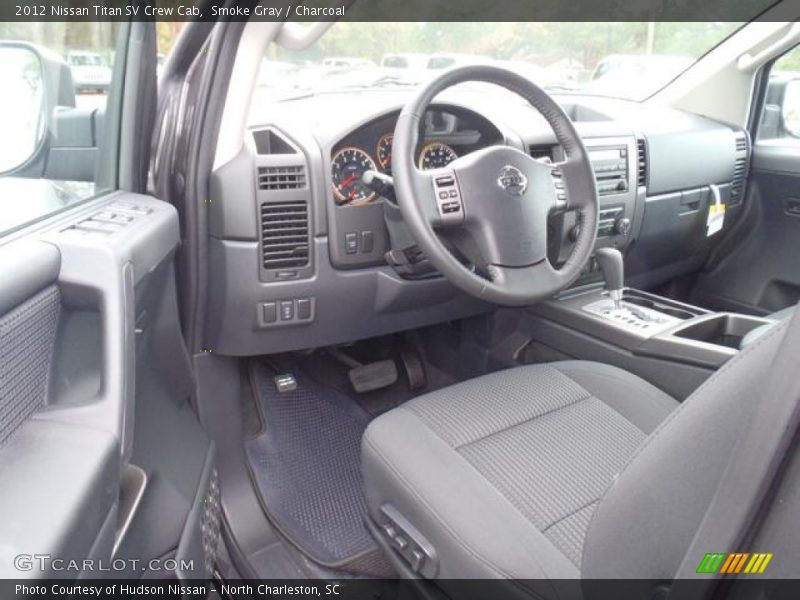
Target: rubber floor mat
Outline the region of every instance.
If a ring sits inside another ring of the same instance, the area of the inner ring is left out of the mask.
[[[263,424],[261,433],[245,441],[245,447],[253,480],[262,497],[264,507],[275,525],[299,548],[315,561],[330,567],[340,567],[378,549],[363,524],[367,509],[360,468],[360,439],[370,419],[355,401],[339,391],[323,386],[296,370],[291,371],[297,380],[297,390],[278,394],[273,380],[274,374],[269,368],[255,361],[251,364],[250,375],[254,394]]]

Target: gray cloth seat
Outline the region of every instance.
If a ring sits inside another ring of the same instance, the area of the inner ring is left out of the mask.
[[[750,331],[743,337],[739,348],[743,348],[760,337],[768,331],[778,322],[789,318],[794,314],[795,306],[791,306],[772,313],[764,317],[776,321],[773,323],[765,324]]]
[[[767,317],[769,318],[778,321],[784,320],[790,318],[793,314],[796,307],[793,305],[772,313]]]
[[[517,580],[516,588],[540,597],[571,597],[562,588],[575,578],[619,578],[670,579],[677,570],[705,512],[734,443],[749,418],[765,373],[785,329],[784,322],[732,359],[681,405],[637,376],[607,365],[578,361],[519,367],[487,375],[417,398],[375,419],[365,431],[362,446],[362,468],[370,517],[378,532],[394,523],[392,515],[399,515],[412,530],[412,543],[427,544],[436,554],[422,574],[443,581],[468,578],[507,578]]]

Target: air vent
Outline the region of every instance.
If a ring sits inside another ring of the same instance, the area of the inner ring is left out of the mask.
[[[529,151],[530,155],[535,159],[542,159],[546,158],[552,161],[553,159],[553,146],[530,146]]]
[[[305,168],[302,166],[270,166],[270,167],[258,167],[258,189],[267,191],[284,190],[301,189],[306,187],[306,179]]]
[[[300,268],[309,264],[309,238],[308,205],[307,201],[293,201],[289,202],[266,202],[261,204],[261,211],[263,265],[264,269],[287,269]]]
[[[745,186],[747,175],[747,159],[748,141],[747,134],[742,131],[737,131],[735,135],[736,136],[735,147],[738,154],[745,153],[737,157],[735,161],[733,177],[731,183],[731,192],[729,202],[730,205],[737,205],[741,203],[744,195]]]
[[[643,187],[647,185],[648,164],[646,139],[641,138],[637,140],[637,184],[639,187]]]
[[[731,191],[729,204],[734,205],[740,204],[743,196],[747,171],[747,161],[746,157],[741,157],[736,159],[734,169],[734,173],[731,185]]]
[[[743,152],[747,150],[747,138],[745,132],[736,132],[736,152]]]

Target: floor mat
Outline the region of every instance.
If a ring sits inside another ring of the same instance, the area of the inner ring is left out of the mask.
[[[254,393],[263,424],[261,434],[244,441],[251,472],[269,516],[285,536],[317,562],[330,567],[343,567],[350,562],[356,562],[377,551],[377,547],[365,528],[364,520],[367,510],[360,470],[360,444],[362,434],[371,418],[350,398],[337,390],[322,386],[296,368],[290,371],[299,383],[295,391],[278,393],[273,382],[274,372],[261,363],[252,362],[250,374]]]

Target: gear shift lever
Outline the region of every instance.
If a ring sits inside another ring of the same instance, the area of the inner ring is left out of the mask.
[[[617,311],[622,308],[622,292],[624,276],[624,271],[623,258],[621,252],[615,248],[597,248],[595,255],[598,264],[602,272],[610,296],[614,303],[614,307]]]

